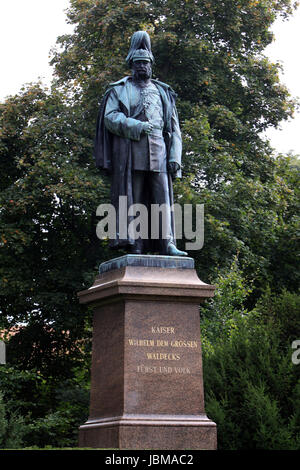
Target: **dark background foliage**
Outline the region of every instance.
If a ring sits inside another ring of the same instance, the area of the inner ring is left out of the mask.
[[[74,33],[60,37],[51,54],[55,75],[50,91],[39,82],[26,87],[0,105],[1,138],[0,143],[0,275],[0,328],[11,335],[7,339],[8,365],[0,369],[0,388],[2,392],[2,445],[11,445],[15,422],[24,422],[24,429],[14,442],[26,445],[76,445],[76,427],[84,421],[88,412],[91,311],[78,303],[77,292],[91,285],[100,262],[115,256],[96,236],[96,207],[109,199],[109,181],[94,166],[92,151],[98,106],[107,84],[130,73],[125,63],[131,35],[136,30],[145,29],[150,33],[155,60],[153,76],[172,85],[178,96],[177,103],[183,138],[183,179],[174,184],[176,201],[182,203],[205,204],[205,242],[202,250],[189,253],[195,260],[199,277],[206,282],[218,283],[221,294],[202,311],[205,379],[208,411],[219,427],[220,448],[282,448],[299,446],[299,411],[298,368],[290,362],[290,341],[300,335],[296,311],[298,282],[297,255],[299,200],[299,166],[296,158],[286,155],[275,155],[268,142],[261,137],[261,132],[291,116],[297,104],[279,80],[279,65],[270,62],[262,53],[273,38],[269,28],[278,16],[289,17],[295,5],[289,0],[240,1],[182,0],[71,0],[67,18],[75,26]],[[237,279],[231,286],[233,271]],[[278,382],[287,385],[279,390]],[[184,249],[184,240],[178,244]]]

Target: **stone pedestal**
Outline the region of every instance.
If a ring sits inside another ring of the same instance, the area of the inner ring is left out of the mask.
[[[79,428],[79,447],[132,449],[216,449],[216,425],[206,417],[204,406],[200,331],[199,304],[214,293],[214,287],[200,281],[194,269],[194,262],[192,258],[138,255],[127,255],[102,264],[99,275],[91,288],[79,293],[80,302],[93,304],[94,312],[90,413],[88,421]]]

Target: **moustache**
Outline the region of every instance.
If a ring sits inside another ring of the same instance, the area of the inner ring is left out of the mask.
[[[140,78],[150,78],[152,74],[152,71],[148,69],[138,69],[134,71],[134,76]]]

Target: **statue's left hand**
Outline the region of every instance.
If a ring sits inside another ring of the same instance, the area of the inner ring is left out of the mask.
[[[173,175],[180,169],[180,165],[176,162],[169,162],[168,165],[168,171]]]
[[[143,122],[142,125],[143,132],[147,134],[151,134],[151,133],[153,129],[153,124],[151,122],[145,121],[147,122]]]

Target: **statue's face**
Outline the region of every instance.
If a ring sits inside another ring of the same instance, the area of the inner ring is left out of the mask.
[[[145,80],[151,78],[152,72],[151,62],[143,60],[138,60],[133,62],[132,66],[132,70],[134,78],[141,80]]]

